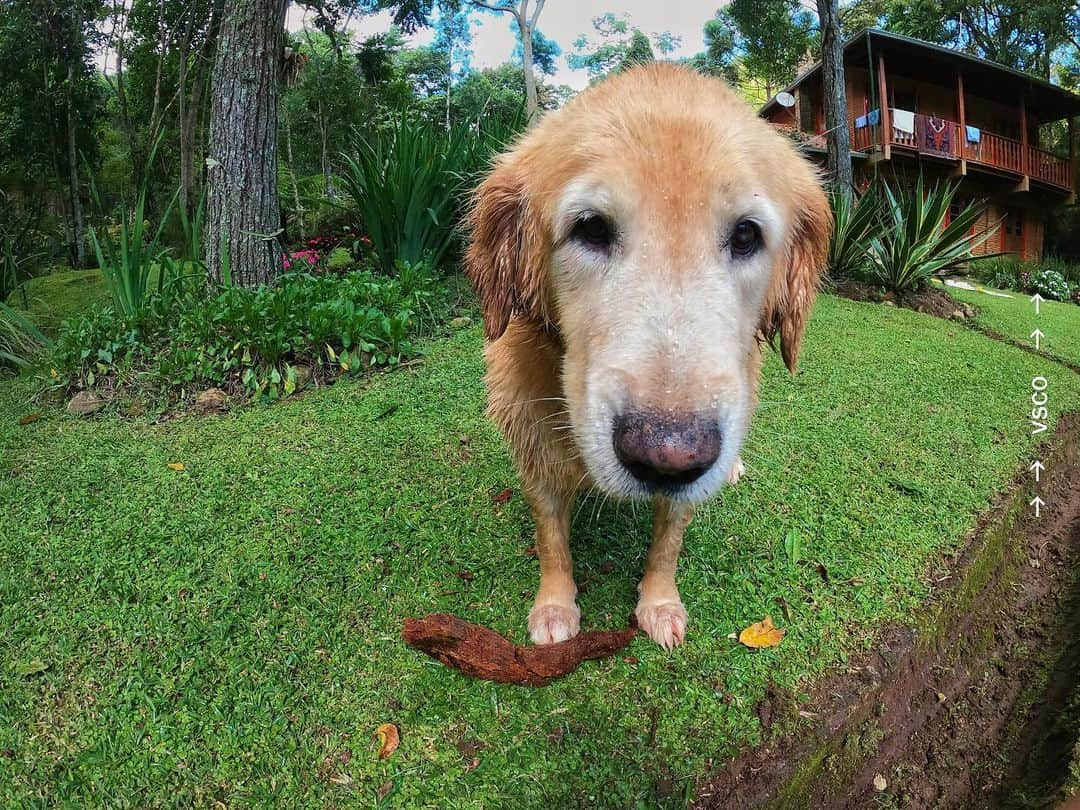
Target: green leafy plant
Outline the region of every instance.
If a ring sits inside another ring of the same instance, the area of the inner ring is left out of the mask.
[[[333,249],[326,260],[326,265],[328,269],[336,271],[346,270],[357,263],[348,249],[340,246]]]
[[[395,127],[380,131],[370,139],[357,139],[353,154],[343,154],[344,167],[343,185],[357,213],[359,230],[368,234],[385,271],[391,273],[395,259],[418,263],[428,257],[437,266],[453,244],[462,171],[467,165],[470,134],[466,128],[458,127],[446,134],[431,126],[412,122],[403,115]]]
[[[987,240],[994,232],[973,233],[972,228],[984,211],[981,204],[971,203],[945,225],[957,186],[946,184],[936,185],[927,192],[921,177],[913,186],[892,188],[888,183],[882,185],[885,203],[882,231],[870,240],[870,276],[888,289],[897,292],[919,289],[933,276],[945,275],[974,260],[973,250]]]
[[[143,309],[155,275],[157,292],[161,292],[174,265],[160,262],[163,255],[167,255],[165,250],[159,248],[162,232],[179,194],[179,189],[169,203],[153,236],[149,237],[145,215],[148,192],[148,180],[144,179],[131,214],[123,213],[115,244],[107,234],[100,236],[94,226],[88,229],[91,242],[116,306],[130,316],[138,315]],[[92,180],[91,188],[94,199],[99,199]],[[156,152],[156,144],[150,155],[151,163]]]
[[[352,153],[342,155],[344,171],[341,181],[356,217],[355,232],[368,235],[384,272],[393,272],[396,260],[414,264],[426,261],[440,268],[458,240],[458,226],[467,190],[487,166],[492,153],[516,134],[515,124],[494,123],[484,127],[467,124],[456,125],[448,132],[428,124],[416,123],[403,114],[394,126],[381,130],[369,139],[357,138]]]
[[[52,341],[24,314],[0,301],[0,367],[6,366],[18,369],[29,369],[45,351],[52,346]]]
[[[429,265],[400,263],[393,277],[366,271],[335,274],[288,273],[275,285],[251,289],[223,286],[212,292],[171,287],[151,297],[139,315],[131,315],[112,305],[66,324],[55,345],[49,362],[58,370],[59,383],[71,387],[120,387],[133,384],[158,390],[172,400],[206,386],[224,387],[229,393],[272,400],[292,393],[297,385],[297,367],[306,365],[315,379],[326,381],[342,375],[362,374],[374,368],[395,365],[416,354],[415,339],[432,323],[435,276]]]
[[[864,273],[870,261],[869,256],[872,240],[880,237],[882,229],[881,216],[881,197],[875,184],[862,194],[857,196],[845,195],[835,188],[829,190],[829,199],[833,211],[835,225],[829,248],[827,265],[830,276],[835,279],[851,278]]]
[[[20,292],[24,308],[28,303],[25,292],[22,288],[22,282],[28,277],[27,268],[31,267],[46,254],[42,252],[24,252],[25,239],[20,239],[19,235],[10,232],[0,224],[0,302],[5,302],[13,292]]]
[[[1021,260],[1014,256],[1002,256],[979,262],[973,273],[978,279],[989,286],[1001,289],[1010,289],[1029,294],[1039,292],[1043,297],[1054,300],[1067,301],[1073,299],[1080,288],[1080,281],[1071,281],[1073,277],[1079,275],[1077,267],[1055,258],[1049,257],[1037,262]]]
[[[1050,269],[1038,269],[1030,275],[1029,289],[1024,291],[1037,292],[1044,297],[1052,300],[1063,301],[1069,301],[1071,292],[1070,286],[1063,275],[1058,271]]]

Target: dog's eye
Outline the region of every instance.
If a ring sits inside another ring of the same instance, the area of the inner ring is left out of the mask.
[[[761,234],[760,227],[751,220],[741,220],[736,225],[731,235],[730,242],[732,253],[737,256],[746,257],[757,251],[761,245]]]
[[[586,214],[579,218],[575,223],[571,232],[571,238],[590,249],[607,253],[610,249],[614,240],[613,230],[610,224],[604,217],[594,214]]]

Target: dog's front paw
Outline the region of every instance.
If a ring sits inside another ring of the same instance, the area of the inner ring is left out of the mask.
[[[741,477],[746,474],[746,468],[740,456],[735,461],[727,477],[727,483],[731,485],[737,484]]]
[[[569,607],[558,604],[535,604],[529,613],[528,624],[531,638],[534,644],[541,645],[557,643],[576,636],[579,631],[580,611],[576,604]]]
[[[651,639],[665,649],[669,651],[683,642],[689,616],[681,602],[666,601],[653,604],[641,603],[636,607],[635,614],[639,627],[645,631]]]

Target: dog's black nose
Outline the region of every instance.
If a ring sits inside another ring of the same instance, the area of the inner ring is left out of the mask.
[[[717,419],[693,413],[631,412],[616,417],[614,425],[613,440],[616,457],[634,477],[652,489],[663,488],[669,489],[689,484],[701,477],[718,458],[723,441]]]

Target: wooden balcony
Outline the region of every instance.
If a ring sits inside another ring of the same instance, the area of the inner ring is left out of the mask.
[[[1025,177],[1065,190],[1073,190],[1070,162],[1053,154],[1013,139],[982,130],[978,142],[969,142],[959,123],[916,113],[912,132],[907,132],[890,125],[888,145],[912,153],[973,164],[1009,174]],[[858,152],[874,151],[884,146],[881,123],[856,128],[854,118],[850,123],[851,149]],[[891,114],[890,123],[895,124]]]

